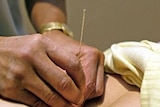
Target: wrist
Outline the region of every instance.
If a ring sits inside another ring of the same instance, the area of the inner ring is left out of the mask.
[[[65,23],[55,22],[50,22],[48,23],[41,27],[43,28],[40,29],[40,33],[42,33],[54,30],[58,30],[62,32],[71,37],[73,37],[73,33],[68,27]]]
[[[43,36],[54,37],[55,38],[56,36],[56,38],[61,35],[68,36],[61,31],[59,30],[54,29],[56,30],[46,31],[42,33]]]

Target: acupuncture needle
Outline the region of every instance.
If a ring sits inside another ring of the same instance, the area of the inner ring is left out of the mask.
[[[80,57],[81,50],[82,40],[83,42],[84,30],[85,19],[86,13],[86,9],[83,9],[82,22],[81,31],[80,36],[79,47],[79,51],[78,56]]]

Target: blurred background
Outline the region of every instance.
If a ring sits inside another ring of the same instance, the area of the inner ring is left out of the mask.
[[[140,41],[145,39],[157,42],[160,41],[160,0],[66,0],[68,18],[68,22],[69,26],[72,30],[74,32],[75,38],[75,39],[79,40],[80,39],[80,35],[82,19],[82,13],[84,8],[87,9],[86,14],[86,18],[85,22],[84,33],[83,42],[87,44],[95,47],[103,51],[111,46],[111,44],[120,42],[125,41]]]

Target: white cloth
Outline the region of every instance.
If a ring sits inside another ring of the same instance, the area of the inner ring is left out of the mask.
[[[141,42],[126,42],[115,44],[112,45],[110,49],[109,49],[104,52],[105,56],[105,71],[109,73],[113,73],[120,74],[125,81],[130,84],[138,86],[141,90],[141,103],[142,107],[160,107],[160,81],[160,44],[145,40]]]

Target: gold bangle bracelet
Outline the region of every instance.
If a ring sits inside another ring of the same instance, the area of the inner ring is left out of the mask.
[[[70,31],[68,27],[65,23],[55,22],[50,22],[48,23],[41,27],[43,28],[40,29],[40,33],[43,33],[47,31],[55,30],[59,30],[63,32],[67,35],[71,37],[73,37],[73,32],[71,30]]]

